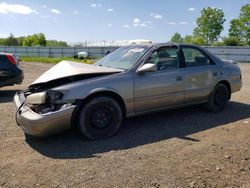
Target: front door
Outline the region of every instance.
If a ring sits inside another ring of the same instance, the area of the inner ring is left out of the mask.
[[[180,61],[179,63],[178,51],[176,47],[168,47],[162,47],[158,49],[153,52],[145,63],[154,63],[157,67],[157,71],[153,72],[146,72],[142,74],[135,73],[134,80],[134,107],[136,113],[159,109],[178,105],[184,103],[184,92],[185,80],[184,69],[179,67]]]

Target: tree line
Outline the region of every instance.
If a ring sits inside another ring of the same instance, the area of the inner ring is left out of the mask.
[[[222,37],[220,35],[224,28],[223,25],[225,21],[226,21],[224,17],[224,13],[221,9],[208,7],[201,10],[201,16],[196,19],[196,26],[193,31],[192,35],[185,35],[183,38],[180,33],[176,32],[171,38],[171,42],[180,43],[186,43],[199,45],[230,46],[245,46],[250,45],[250,4],[247,4],[241,7],[239,17],[230,21],[230,27],[228,31],[229,32],[228,36]]]
[[[0,38],[0,46],[37,46],[37,47],[40,46],[64,46],[62,47],[68,46],[66,42],[62,41],[52,40],[46,40],[46,38],[44,34],[42,33],[37,33],[32,35],[26,36],[16,37],[12,34],[11,34],[6,38]]]

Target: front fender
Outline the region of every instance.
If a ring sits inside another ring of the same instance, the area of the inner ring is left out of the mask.
[[[133,81],[133,77],[129,74],[116,74],[118,75],[103,77],[99,79],[93,79],[86,81],[85,80],[76,82],[53,88],[53,90],[61,91],[65,91],[64,93],[63,100],[69,101],[76,100],[81,100],[85,99],[91,95],[102,92],[111,92],[120,96],[124,102],[128,113],[133,113]]]
[[[90,95],[101,92],[112,92],[117,94],[120,95],[118,91],[112,88],[108,87],[99,87],[101,88],[96,88],[90,91],[88,96],[87,97]]]

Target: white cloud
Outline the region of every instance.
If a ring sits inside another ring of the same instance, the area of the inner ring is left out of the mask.
[[[94,8],[103,6],[100,4],[96,4],[92,3],[94,4],[89,5]]]
[[[168,22],[169,25],[176,25],[176,22],[170,21],[172,22]]]
[[[80,13],[78,11],[74,11],[73,14],[76,15]]]
[[[10,4],[3,2],[1,3],[0,4],[0,13],[4,14],[13,13],[21,14],[26,15],[33,13],[36,13],[37,15],[38,12],[25,5],[19,4]]]
[[[149,27],[147,26],[152,24],[152,22],[150,21],[142,21],[138,18],[134,18],[133,21],[132,25],[135,27]]]
[[[110,27],[114,24],[109,23],[111,24],[108,24],[109,28]]]
[[[196,9],[192,7],[187,9],[189,10],[187,11],[195,11]]]
[[[161,19],[163,16],[159,14],[155,13],[151,13],[150,16],[156,19]]]
[[[47,5],[42,5],[42,7],[46,9],[47,7]]]
[[[110,8],[109,7],[108,12],[114,12],[114,9]]]
[[[144,23],[142,23],[138,26],[142,27],[146,27],[148,26]]]
[[[134,24],[139,24],[140,23],[140,19],[136,18],[134,18],[133,21]]]
[[[186,25],[190,23],[183,21],[179,22],[178,24],[182,25]]]
[[[130,26],[126,24],[122,26],[125,28],[130,28]]]
[[[56,14],[60,14],[61,12],[57,9],[51,9],[51,12]]]

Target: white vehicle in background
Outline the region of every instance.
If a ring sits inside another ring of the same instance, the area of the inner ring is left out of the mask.
[[[74,56],[75,59],[81,59],[88,58],[88,53],[83,51],[81,52],[77,52]]]
[[[141,39],[134,39],[136,40],[131,40],[127,43],[132,44],[148,44],[153,42],[151,40]]]

